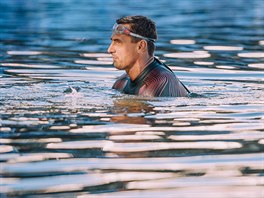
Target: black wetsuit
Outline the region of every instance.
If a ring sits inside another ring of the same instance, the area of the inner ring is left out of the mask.
[[[188,95],[189,91],[180,81],[169,67],[155,58],[154,58],[153,62],[148,65],[134,81],[131,81],[130,77],[126,73],[119,77],[115,83],[114,82],[113,88],[122,92],[123,93],[128,94],[145,96],[160,97],[184,97]]]

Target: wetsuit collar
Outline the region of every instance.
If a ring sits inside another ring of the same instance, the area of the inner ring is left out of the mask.
[[[156,64],[155,64],[157,59],[155,57],[151,57],[146,64],[145,68],[143,70],[133,82],[131,79],[131,83],[136,84],[137,84],[142,81],[143,77],[144,79],[145,77],[152,68],[156,66]]]

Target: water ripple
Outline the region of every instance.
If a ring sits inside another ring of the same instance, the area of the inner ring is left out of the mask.
[[[0,1],[3,8],[0,13],[0,38],[0,112],[0,169],[1,175],[0,194],[6,197],[147,197],[181,197],[225,198],[230,197],[249,198],[262,197],[263,175],[263,104],[263,51],[264,39],[263,0],[181,1],[156,0],[150,3],[145,0],[135,2],[107,1],[43,1],[35,0],[34,4],[16,1]],[[155,56],[167,64],[192,93],[188,97],[170,98],[151,98],[123,94],[111,88],[116,79],[125,72],[113,67],[113,61],[107,50],[111,42],[112,26],[116,19],[124,15],[132,15],[138,11],[154,20],[158,28]]]

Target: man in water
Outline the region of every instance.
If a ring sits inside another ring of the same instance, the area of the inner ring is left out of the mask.
[[[187,88],[183,85],[170,68],[156,58],[154,57],[155,43],[157,37],[156,26],[154,22],[148,18],[143,16],[127,16],[116,20],[116,23],[113,27],[113,31],[111,39],[112,41],[107,51],[112,55],[114,65],[117,69],[126,71],[126,73],[119,77],[113,86],[113,88],[122,92],[123,93],[143,96],[158,97],[183,97],[187,96],[189,92]]]

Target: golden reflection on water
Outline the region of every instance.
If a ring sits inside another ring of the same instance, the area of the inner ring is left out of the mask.
[[[145,118],[144,116],[146,112],[150,113],[153,112],[153,107],[146,102],[144,101],[129,99],[116,99],[118,100],[114,100],[113,106],[114,105],[112,112],[114,114],[109,121],[119,123],[140,124],[148,124],[148,122]]]

